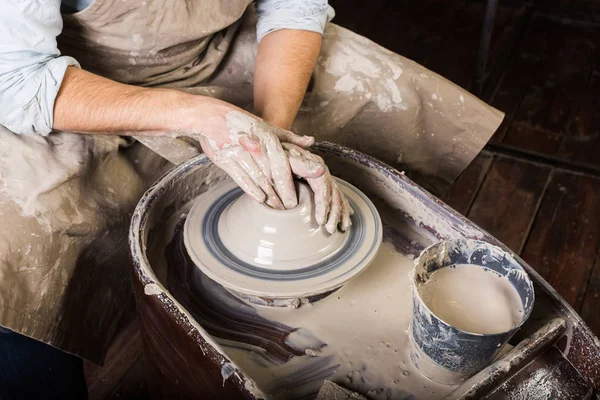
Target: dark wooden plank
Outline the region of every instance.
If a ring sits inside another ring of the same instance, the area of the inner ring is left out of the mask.
[[[380,8],[374,20],[369,21],[369,25],[362,28],[369,31],[368,37],[387,48],[422,64],[431,54],[435,45],[452,31],[453,17],[463,8],[465,0],[450,2],[441,0],[421,1],[414,0],[409,2],[388,1],[384,7]]]
[[[580,308],[598,247],[600,247],[600,179],[560,170],[554,172],[522,255],[524,259],[548,281],[576,310]]]
[[[535,6],[537,10],[543,11],[564,14],[569,8],[572,0],[535,0]],[[574,0],[577,1],[579,0]]]
[[[368,26],[378,25],[373,23],[378,9],[384,6],[388,0],[371,0],[368,7],[365,7],[365,3],[359,0],[329,0],[329,5],[333,7],[336,15],[333,22],[351,30],[364,36],[371,38],[371,33]]]
[[[600,109],[599,105],[600,84],[600,71],[597,71],[591,78],[587,89],[584,94],[576,116],[571,127],[570,133],[563,141],[559,156],[575,163],[593,166],[600,170],[600,141]]]
[[[496,157],[470,210],[468,216],[471,220],[496,237],[514,251],[519,253],[527,237],[529,230],[534,219],[551,171],[550,167],[506,157]]]
[[[136,318],[118,334],[107,353],[104,366],[100,367],[89,363],[85,363],[85,372],[89,395],[89,400],[100,400],[110,398],[116,387],[142,353],[142,340],[138,322]]]
[[[543,130],[532,126],[528,123],[517,122],[513,120],[512,124],[508,128],[502,144],[528,153],[549,156],[556,158],[556,155],[560,148],[563,138],[562,134]]]
[[[475,70],[482,26],[482,21],[486,4],[477,2],[467,2],[463,8],[452,18],[446,18],[446,22],[441,26],[445,28],[439,32],[438,40],[425,63],[426,67],[443,76],[451,81],[468,90],[472,90],[474,86]]]
[[[589,279],[582,304],[579,313],[586,323],[594,333],[595,335],[600,337],[600,257],[600,251],[596,256],[596,261]]]
[[[497,15],[493,30],[489,58],[486,68],[486,72],[484,91],[481,95],[483,100],[489,103],[494,99],[497,94],[501,80],[506,69],[514,60],[517,46],[521,41],[521,35],[529,25],[530,19],[530,9],[527,2],[522,2],[516,7],[505,4],[505,2],[501,2],[500,6],[497,11]]]
[[[569,6],[569,14],[590,14],[595,16],[600,17],[600,3],[596,0],[572,0]]]
[[[493,159],[492,153],[483,151],[472,162],[459,177],[442,198],[446,203],[463,215],[467,214],[476,195],[492,163]]]
[[[511,61],[506,68],[500,79],[491,102],[493,106],[506,113],[506,117],[503,123],[494,136],[491,141],[497,143],[502,142],[506,134],[506,132],[519,108],[541,63],[542,56],[548,44],[547,37],[548,32],[551,28],[549,20],[540,18],[532,18],[525,34],[518,44]]]
[[[119,383],[118,387],[116,387],[110,398],[112,399],[141,400],[146,400],[151,398],[151,391],[149,385],[147,372],[143,356],[140,356]]]
[[[551,20],[552,29],[547,32],[549,42],[548,49],[544,53],[541,63],[521,104],[514,120],[536,129],[536,137],[545,134],[553,135],[558,134],[563,135],[568,131],[577,111],[578,105],[582,98],[595,62],[596,46],[592,39],[595,33],[593,27],[577,24],[566,24]],[[513,130],[509,130],[504,141],[514,146],[533,151],[539,151],[538,142]],[[557,148],[547,155],[554,156],[559,152]]]

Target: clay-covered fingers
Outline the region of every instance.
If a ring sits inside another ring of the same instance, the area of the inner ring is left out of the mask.
[[[284,205],[276,193],[270,181],[250,153],[241,151],[237,157],[236,161],[246,172],[255,184],[257,184],[266,196],[265,203],[270,207],[281,210],[285,209]]]
[[[340,228],[344,232],[348,230],[352,224],[351,221],[350,217],[354,214],[354,211],[350,205],[346,197],[342,195],[342,208]]]
[[[327,168],[322,158],[299,146],[289,143],[281,143],[287,153],[289,161],[293,174],[299,177],[307,179],[310,178],[316,178],[323,175],[327,169]]]
[[[322,176],[315,178],[309,178],[307,181],[314,193],[315,217],[316,222],[321,226],[326,224],[331,202],[331,177],[328,170]]]
[[[341,231],[345,232],[350,228],[351,224],[350,216],[354,214],[354,211],[351,207],[346,197],[345,197],[334,180],[332,184],[332,203],[330,215],[326,227],[328,232],[332,233],[339,227]],[[339,214],[337,211],[339,208]]]
[[[284,209],[283,205],[272,186],[269,180],[264,174],[261,168],[255,161],[249,152],[240,146],[234,146],[219,150],[213,150],[207,140],[203,138],[200,142],[203,149],[207,155],[215,164],[226,172],[250,197],[259,202],[263,202],[272,207],[278,209]]]
[[[331,234],[335,233],[339,224],[341,219],[342,207],[342,197],[343,197],[334,181],[331,184],[331,202],[330,209],[327,221],[325,225],[325,229]]]
[[[311,187],[314,193],[315,209],[315,218],[318,224],[325,227],[326,231],[332,234],[339,228],[342,231],[347,231],[351,225],[351,221],[350,217],[354,213],[347,199],[341,191],[331,174],[327,170],[321,177],[309,179],[307,181]]]
[[[271,177],[275,191],[285,207],[289,209],[296,207],[298,201],[297,197],[291,169],[287,156],[278,138],[274,133],[262,129],[262,128],[255,126],[253,134],[258,138],[262,152],[268,161]]]
[[[314,137],[310,136],[301,136],[294,133],[288,130],[282,129],[277,127],[274,132],[282,143],[290,143],[304,148],[312,146],[315,142]]]

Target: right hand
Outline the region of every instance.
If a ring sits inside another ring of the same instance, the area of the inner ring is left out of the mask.
[[[283,147],[288,155],[289,160],[293,173],[297,176],[305,179],[310,186],[314,193],[315,209],[315,217],[316,221],[320,226],[324,226],[327,231],[332,234],[339,228],[345,232],[350,228],[351,224],[350,216],[354,214],[354,210],[350,206],[348,201],[339,188],[335,180],[330,173],[328,168],[322,158],[298,146],[291,143],[283,143]],[[324,171],[319,175],[311,172],[318,171]]]

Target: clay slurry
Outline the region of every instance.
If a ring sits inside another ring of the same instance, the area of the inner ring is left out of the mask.
[[[450,267],[442,268],[432,273],[429,280],[419,287],[419,293],[428,308],[441,319],[450,325],[467,332],[483,334],[491,334],[504,332],[509,330],[521,321],[523,317],[523,307],[519,296],[516,290],[506,278],[491,270],[483,267],[467,264],[460,264]]]

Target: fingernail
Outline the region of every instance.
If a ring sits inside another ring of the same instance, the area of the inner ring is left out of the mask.
[[[330,223],[326,224],[326,229],[330,234],[334,234],[337,228],[337,224],[328,224]]]
[[[295,208],[298,204],[297,199],[293,198],[289,198],[284,200],[283,201],[286,209],[290,209]]]

